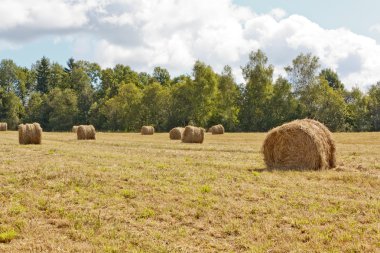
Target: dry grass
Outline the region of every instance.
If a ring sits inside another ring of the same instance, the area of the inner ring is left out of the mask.
[[[17,145],[17,131],[1,132],[0,185],[0,252],[269,252],[376,252],[380,246],[380,133],[334,134],[337,145],[337,168],[326,171],[265,170],[260,148],[266,134],[226,134],[222,136],[208,135],[203,145],[189,144],[170,141],[166,133],[156,134],[147,140],[139,134],[124,134],[98,133],[96,142],[78,142],[72,133],[44,133],[43,145]]]

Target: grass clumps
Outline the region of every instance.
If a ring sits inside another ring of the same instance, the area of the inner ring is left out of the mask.
[[[123,191],[122,189],[121,195],[126,199],[131,199],[136,198],[136,193],[134,191],[126,189],[124,189]]]
[[[144,208],[139,215],[139,218],[142,219],[147,219],[155,216],[155,214],[156,214],[154,210],[150,208]]]
[[[5,231],[0,233],[0,243],[9,243],[9,242],[17,237],[17,232],[15,230],[11,229],[12,230]]]
[[[204,185],[200,188],[200,192],[203,193],[210,193],[211,191],[211,187],[208,185]]]

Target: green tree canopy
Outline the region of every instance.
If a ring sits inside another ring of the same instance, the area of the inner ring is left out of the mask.
[[[246,131],[267,131],[270,127],[269,120],[270,122],[269,107],[270,101],[273,94],[273,72],[274,70],[272,65],[267,65],[268,59],[266,55],[260,50],[251,53],[249,57],[249,61],[242,69],[244,78],[247,82],[243,92],[243,99],[241,107],[240,120],[242,129]]]

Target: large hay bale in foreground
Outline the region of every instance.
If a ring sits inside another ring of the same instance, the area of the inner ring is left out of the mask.
[[[3,122],[1,122],[0,125],[0,131],[7,131],[7,123]]]
[[[144,135],[153,135],[154,133],[154,127],[152,126],[143,126],[141,129],[141,134]]]
[[[77,130],[77,139],[80,140],[94,140],[96,139],[95,134],[96,136],[96,132],[95,129],[93,125],[80,125]]]
[[[42,136],[42,128],[41,128],[39,123],[34,123],[32,124],[21,124],[18,126],[19,138],[19,144],[24,144],[22,145],[29,144],[41,144]]]
[[[78,127],[80,126],[73,126],[72,128],[72,132],[75,133],[77,133]]]
[[[317,121],[309,119],[302,120],[296,120],[285,124],[270,130],[262,146],[262,151],[264,155],[264,160],[268,168],[281,169],[312,169],[316,170],[321,169],[328,169],[336,166],[335,152],[336,152],[335,144],[330,131],[321,123]]]
[[[219,124],[217,125],[215,125],[211,127],[209,131],[211,131],[211,132],[213,135],[218,134],[224,134],[225,131],[223,125]]]
[[[186,126],[184,131],[182,135],[182,142],[187,143],[203,143],[204,137],[205,129],[191,126]]]
[[[182,139],[182,135],[184,131],[185,128],[181,127],[177,127],[172,129],[171,129],[169,133],[169,136],[171,140],[180,140]]]

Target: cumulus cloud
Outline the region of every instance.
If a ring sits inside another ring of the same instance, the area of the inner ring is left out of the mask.
[[[72,42],[75,55],[99,62],[102,66],[112,66],[118,63],[127,64],[140,71],[151,71],[155,65],[168,68],[173,74],[189,73],[195,61],[199,59],[214,67],[215,71],[220,71],[227,64],[233,67],[234,73],[240,73],[240,67],[246,63],[249,53],[260,48],[266,52],[270,61],[275,67],[277,74],[284,74],[283,67],[289,64],[300,53],[311,53],[319,57],[323,67],[330,67],[338,71],[342,79],[348,86],[369,84],[380,80],[380,47],[374,39],[356,34],[346,29],[341,28],[329,30],[323,28],[305,17],[297,15],[288,15],[283,9],[275,9],[266,14],[259,15],[247,7],[236,5],[230,0],[195,0],[191,1],[179,0],[39,0],[32,1],[23,0],[3,0],[0,5],[0,17],[8,17],[0,23],[0,45],[13,42],[21,44],[42,36],[69,37]],[[56,39],[57,43],[68,40]],[[241,75],[237,74],[237,79],[241,81]],[[379,28],[374,26],[373,31]]]
[[[375,24],[377,25],[374,25],[370,27],[370,31],[378,33],[380,33],[380,24]]]
[[[285,10],[278,8],[274,8],[276,9],[271,10],[269,14],[274,18],[277,20],[284,18],[287,14]]]

